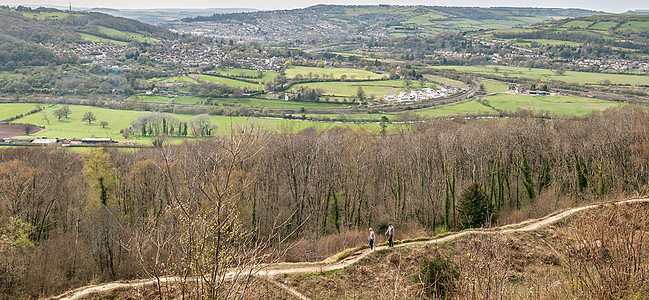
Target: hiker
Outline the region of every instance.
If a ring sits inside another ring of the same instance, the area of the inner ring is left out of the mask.
[[[371,251],[369,252],[373,252],[375,247],[374,246],[375,238],[375,234],[372,228],[369,228],[370,233],[369,236],[369,244]]]
[[[389,247],[393,247],[393,242],[394,228],[392,224],[390,222],[388,225],[388,228],[385,234],[386,235],[388,235]]]

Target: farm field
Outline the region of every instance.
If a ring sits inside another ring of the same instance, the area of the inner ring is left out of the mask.
[[[204,98],[192,96],[170,97],[166,96],[148,96],[141,94],[133,95],[127,98],[126,101],[143,102],[149,103],[182,104],[203,104],[208,98]]]
[[[484,89],[485,93],[489,94],[493,93],[497,93],[506,92],[508,89],[508,85],[504,83],[491,80],[483,80],[481,83]]]
[[[149,137],[141,138],[133,137],[126,139],[119,133],[120,129],[127,128],[139,115],[151,113],[144,111],[136,111],[118,110],[88,106],[70,105],[71,113],[68,119],[59,120],[51,113],[62,106],[55,105],[46,108],[43,112],[47,112],[50,122],[49,126],[42,118],[42,113],[38,113],[18,119],[17,122],[30,123],[39,126],[44,126],[47,130],[38,135],[47,136],[51,138],[67,138],[104,137],[147,144],[151,141]],[[285,130],[296,131],[310,127],[315,127],[320,130],[326,129],[337,126],[362,126],[372,130],[378,130],[378,124],[351,124],[312,122],[267,118],[241,117],[211,116],[212,122],[218,126],[217,134],[227,134],[232,125],[248,123],[256,123],[268,130]],[[93,112],[97,119],[91,126],[81,120],[83,114],[88,111]],[[185,122],[193,115],[175,115]],[[106,121],[110,124],[104,128],[99,125],[99,121]],[[21,104],[28,110],[32,109],[33,104]],[[186,138],[173,138],[178,141]],[[0,104],[1,109],[7,104]]]
[[[160,40],[153,38],[144,36],[139,33],[130,32],[117,30],[115,29],[102,26],[96,26],[100,32],[116,39],[127,41],[134,41],[152,43],[156,43]]]
[[[360,69],[344,68],[324,68],[312,67],[294,66],[285,70],[285,75],[289,78],[293,78],[299,74],[304,77],[308,77],[308,74],[316,75],[316,73],[319,77],[326,76],[330,76],[333,74],[333,79],[340,79],[341,76],[345,75],[349,79],[356,79],[360,80],[371,79],[380,79],[388,75],[384,74],[378,74],[368,71]]]
[[[128,44],[128,42],[120,41],[106,38],[100,37],[93,35],[79,32],[78,34],[85,40],[92,42],[100,42],[116,44],[124,46]]]
[[[426,74],[423,76],[428,80],[441,85],[451,87],[462,89],[469,89],[470,87],[469,85],[463,82],[451,79],[436,75]]]
[[[440,107],[417,111],[415,113],[419,116],[425,118],[433,118],[440,117],[455,116],[469,114],[491,114],[495,115],[499,113],[498,112],[482,104],[475,100],[472,101],[456,104],[449,105]]]
[[[261,85],[257,84],[251,83],[233,79],[207,75],[201,74],[197,75],[195,75],[199,78],[206,81],[218,83],[230,86],[250,89],[253,90],[259,90]]]
[[[163,78],[158,78],[155,80],[162,82],[187,82],[194,83],[195,81],[194,79],[188,76],[184,75],[182,76],[178,76]]]
[[[545,39],[527,39],[522,42],[516,42],[513,44],[520,46],[525,46],[529,47],[531,44],[531,42],[535,42],[539,44],[540,45],[563,45],[576,47],[584,45],[581,43],[570,41],[555,40]]]
[[[258,74],[257,70],[238,68],[231,68],[233,69],[225,68],[217,68],[210,70],[212,71],[220,73],[220,74],[232,76],[244,78],[250,80],[256,80],[266,82],[271,80],[280,73],[271,71],[262,72],[261,78],[257,78]]]
[[[617,102],[574,96],[538,96],[520,95],[500,94],[486,97],[488,103],[494,107],[503,111],[514,112],[520,109],[525,109],[537,112],[546,112],[557,114],[581,116],[597,111],[602,111],[608,108],[623,105]]]
[[[503,76],[506,74],[510,77],[522,77],[533,78],[543,80],[557,80],[567,82],[572,82],[586,84],[599,84],[608,79],[612,84],[645,85],[649,85],[649,76],[597,73],[567,71],[562,75],[557,75],[553,70],[545,69],[539,69],[533,68],[531,69],[519,67],[499,66],[487,65],[489,66],[437,66],[432,68],[455,70],[464,73],[472,73],[494,75]],[[498,72],[493,68],[498,67]]]
[[[35,104],[10,103],[9,103],[2,103],[0,106],[0,121],[14,116],[18,114],[24,114],[36,108]],[[42,112],[41,115],[42,118]]]
[[[74,16],[74,14],[72,14],[64,12],[22,12],[22,15],[28,18],[35,18],[39,20],[50,19],[64,19],[70,16]]]
[[[412,82],[411,86],[407,87],[404,80],[384,80],[380,81],[348,82],[319,82],[298,84],[293,86],[292,89],[295,90],[301,87],[307,87],[324,90],[325,95],[345,97],[356,97],[358,88],[358,86],[361,86],[367,97],[387,95],[391,93],[397,93],[401,91],[409,91],[421,88],[418,82]],[[424,87],[435,87],[435,85],[431,83],[426,83]]]

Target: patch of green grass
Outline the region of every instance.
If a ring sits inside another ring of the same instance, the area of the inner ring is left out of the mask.
[[[74,105],[69,106],[72,112],[68,119],[59,120],[53,115],[53,111],[60,108],[60,104],[45,109],[50,121],[49,126],[42,118],[42,113],[27,116],[17,120],[16,122],[29,123],[44,127],[48,130],[38,134],[54,138],[67,138],[106,137],[118,140],[127,140],[142,144],[150,144],[150,137],[139,138],[135,137],[125,139],[119,134],[120,129],[130,127],[132,122],[140,115],[151,113],[144,111],[138,111],[118,110],[88,106]],[[363,127],[375,132],[379,130],[379,124],[347,124],[316,122],[264,118],[242,117],[212,116],[212,122],[218,126],[217,134],[228,134],[232,126],[248,123],[254,123],[268,130],[293,132],[314,126],[317,130],[323,130],[338,126],[351,127]],[[80,120],[85,112],[93,112],[97,119],[91,126]],[[177,115],[181,120],[185,121],[192,117],[191,115]],[[99,125],[99,121],[106,121],[110,123],[104,129]],[[175,143],[187,138],[182,137],[174,139]],[[27,104],[23,104],[25,108],[32,107]]]
[[[421,87],[418,81],[412,81],[410,87],[407,87],[404,80],[383,80],[381,81],[349,82],[319,82],[299,84],[292,87],[293,91],[301,87],[307,87],[324,90],[324,95],[329,95],[343,97],[356,97],[359,85],[361,86],[367,98],[368,97],[378,97],[392,93],[397,93],[401,91],[408,91],[422,88]],[[430,83],[425,83],[424,87],[435,87],[435,85]]]
[[[457,104],[449,105],[418,111],[414,112],[418,115],[425,118],[431,118],[453,116],[472,114],[488,114],[495,115],[499,113],[475,100],[471,101]]]
[[[349,79],[355,79],[359,80],[370,79],[380,79],[387,75],[383,74],[377,74],[370,71],[358,69],[346,68],[322,68],[312,67],[294,66],[285,70],[285,75],[289,78],[293,78],[299,74],[308,79],[308,74],[310,73],[313,75],[317,74],[321,79],[323,75],[330,79],[333,74],[333,79],[340,79],[344,75]]]
[[[436,66],[432,68],[455,70],[459,72],[466,73],[485,74],[502,76],[506,75],[510,77],[521,77],[537,79],[548,81],[553,80],[585,84],[599,84],[607,80],[614,84],[643,85],[649,85],[649,76],[643,76],[619,74],[594,73],[586,72],[567,71],[562,75],[556,74],[553,70],[543,69],[502,66],[491,66]],[[498,72],[494,71],[494,67],[498,67]]]
[[[616,30],[629,30],[637,33],[644,32],[648,32],[649,30],[649,22],[639,21],[629,21],[619,26]]]
[[[129,44],[128,43],[128,42],[113,40],[114,39],[109,39],[85,33],[78,33],[83,39],[92,42],[99,42],[110,43],[124,46]]]
[[[74,14],[72,14],[64,12],[22,12],[23,16],[27,17],[28,18],[35,18],[39,20],[50,19],[64,19]]]
[[[571,115],[579,116],[588,114],[597,111],[602,111],[608,108],[624,105],[618,102],[608,101],[590,98],[574,96],[539,96],[519,95],[499,94],[486,97],[488,103],[494,107],[504,111],[514,112],[520,109],[530,110],[536,112],[548,112],[556,114]]]
[[[566,28],[586,28],[590,26],[593,22],[592,21],[580,20],[573,20],[561,25],[561,27]]]
[[[211,100],[222,105],[225,103],[236,105],[245,105],[257,108],[275,108],[298,109],[303,108],[308,109],[340,108],[346,107],[346,105],[332,102],[299,102],[295,101],[273,100],[254,98],[219,98]]]
[[[535,42],[539,44],[540,45],[562,45],[576,47],[583,45],[584,44],[576,42],[570,41],[554,40],[544,39],[528,39],[530,40],[526,40],[523,42],[519,42],[513,43],[520,46],[530,46],[531,42]]]
[[[496,81],[490,80],[485,80],[481,81],[481,83],[484,88],[485,93],[489,94],[493,93],[497,93],[506,92],[508,89],[508,85],[504,83]]]
[[[117,30],[115,29],[102,26],[96,26],[100,32],[116,39],[127,41],[134,41],[151,43],[155,43],[159,42],[159,40],[151,37],[147,37],[139,33],[130,32]]]
[[[256,84],[234,79],[220,77],[201,74],[199,73],[198,78],[205,81],[214,82],[230,86],[250,89],[251,90],[259,90],[263,88],[260,84]]]
[[[607,30],[616,26],[617,24],[616,22],[608,21],[601,21],[603,22],[598,22],[593,24],[588,27],[588,29],[601,30]]]
[[[211,71],[217,72],[221,74],[240,77],[252,77],[256,78],[258,75],[258,71],[256,70],[249,69],[235,68],[229,69],[231,68],[216,68]]]
[[[188,76],[184,75],[182,76],[177,76],[165,78],[158,78],[157,80],[161,82],[185,82],[194,83],[195,81],[194,79]]]
[[[2,120],[15,116],[19,114],[25,114],[32,110],[36,108],[35,104],[12,103],[0,103],[0,120]],[[42,113],[35,113],[38,115],[42,118]]]

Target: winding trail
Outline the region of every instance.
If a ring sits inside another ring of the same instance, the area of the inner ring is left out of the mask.
[[[570,209],[544,217],[540,219],[526,221],[516,224],[489,229],[482,229],[468,230],[454,233],[441,237],[428,240],[408,242],[395,245],[394,247],[402,247],[421,244],[440,243],[461,237],[469,234],[482,233],[506,233],[532,231],[566,218],[575,213],[609,204],[623,204],[649,202],[649,198],[642,198],[594,204]],[[304,264],[306,263],[299,263],[283,264],[282,266],[268,267],[261,270],[255,275],[270,277],[277,275],[299,273],[323,272],[328,271],[342,269],[357,262],[366,256],[371,254],[370,249],[362,249],[335,263],[330,264],[316,263]],[[84,287],[47,299],[75,299],[95,293],[100,292],[107,292],[118,288],[139,287],[157,283],[155,279],[146,279],[141,281],[131,282],[117,282],[109,283],[97,286]],[[308,299],[296,291],[276,282],[281,287],[301,299]],[[173,282],[180,279],[177,277],[165,277],[160,279],[161,282]],[[387,246],[375,247],[375,251],[381,251],[387,249]]]

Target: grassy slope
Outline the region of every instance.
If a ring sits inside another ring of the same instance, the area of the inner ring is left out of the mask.
[[[282,282],[312,299],[421,299],[417,282],[424,258],[433,258],[437,253],[449,260],[458,272],[459,286],[455,292],[459,299],[488,299],[497,295],[506,299],[547,299],[553,295],[567,295],[570,288],[584,288],[571,281],[577,274],[568,274],[572,249],[581,242],[581,234],[593,215],[610,211],[611,207],[600,207],[595,210],[576,214],[563,221],[532,231],[491,235],[481,234],[472,234],[441,243],[431,244],[421,244],[378,251],[343,269],[333,271],[283,275]],[[647,205],[624,208],[637,215],[647,211]],[[492,291],[489,295],[481,294],[488,290]],[[607,235],[606,239],[620,238]],[[582,277],[592,276],[592,272]]]
[[[589,98],[573,96],[540,96],[518,95],[500,94],[486,97],[488,103],[494,107],[506,111],[513,112],[522,109],[531,110],[537,112],[543,112],[547,111],[551,113],[569,115],[585,115],[597,111],[602,111],[607,108],[619,106],[623,104],[615,102]]]
[[[256,90],[260,89],[260,85],[258,84],[251,83],[233,79],[207,75],[199,74],[200,75],[195,75],[197,76],[202,80],[224,84],[229,86],[245,88]]]
[[[85,40],[92,42],[99,42],[110,43],[124,46],[128,44],[128,42],[121,41],[100,37],[93,35],[85,33],[79,33],[80,36]]]
[[[422,117],[426,118],[430,118],[450,116],[455,116],[467,114],[497,114],[498,112],[474,100],[458,104],[443,106],[438,108],[434,108],[420,111],[417,111],[416,114]]]
[[[335,79],[339,79],[342,75],[346,75],[349,80],[353,75],[357,79],[368,79],[368,77],[371,79],[379,79],[383,78],[386,74],[377,74],[370,71],[363,70],[359,69],[345,68],[324,68],[310,67],[294,66],[285,70],[285,74],[288,78],[292,78],[299,74],[305,77],[310,73],[317,74],[321,77],[323,75],[330,76],[332,73]]]
[[[42,118],[42,112],[21,118],[15,122],[32,123],[49,129],[41,134],[54,138],[108,137],[120,140],[125,140],[119,133],[120,129],[128,127],[138,116],[150,112],[117,110],[87,106],[70,105],[71,112],[69,119],[58,120],[53,116],[52,112],[61,106],[55,105],[44,110],[48,115],[50,122],[49,126]],[[219,129],[216,134],[227,134],[231,125],[247,123],[256,123],[269,130],[299,130],[310,127],[315,127],[319,129],[325,129],[337,126],[362,126],[372,130],[377,130],[378,124],[343,124],[297,121],[277,119],[217,116],[212,116],[212,122],[218,125]],[[81,121],[83,114],[89,111],[93,112],[98,120],[91,125]],[[129,140],[148,144],[149,138],[139,139],[131,138]],[[101,121],[106,121],[110,124],[104,129],[97,124]],[[186,122],[192,115],[176,115]],[[34,106],[31,104],[23,104],[25,109],[29,110]],[[0,104],[1,108],[8,104]]]
[[[380,81],[352,82],[319,82],[299,84],[292,87],[294,90],[300,87],[306,87],[322,89],[325,91],[325,95],[332,95],[344,97],[356,97],[358,88],[358,86],[361,86],[367,97],[374,96],[381,96],[402,91],[408,91],[420,88],[419,83],[414,81],[412,82],[411,87],[406,87],[404,80],[382,80]],[[435,87],[435,84],[426,83],[424,87]]]
[[[502,66],[441,66],[433,68],[444,69],[450,69],[465,73],[469,73],[486,74],[503,76],[506,74],[510,77],[522,77],[533,78],[543,80],[555,80],[567,82],[572,82],[586,84],[597,84],[607,80],[614,84],[645,85],[649,85],[649,76],[596,73],[582,72],[566,71],[564,75],[557,75],[553,70],[543,69]],[[498,72],[494,71],[494,67],[498,67]]]
[[[33,109],[37,107],[35,104],[8,103],[7,103],[3,103],[5,104],[0,104],[0,121],[14,116],[18,114],[23,114],[27,113]],[[42,112],[41,114],[42,118]]]

